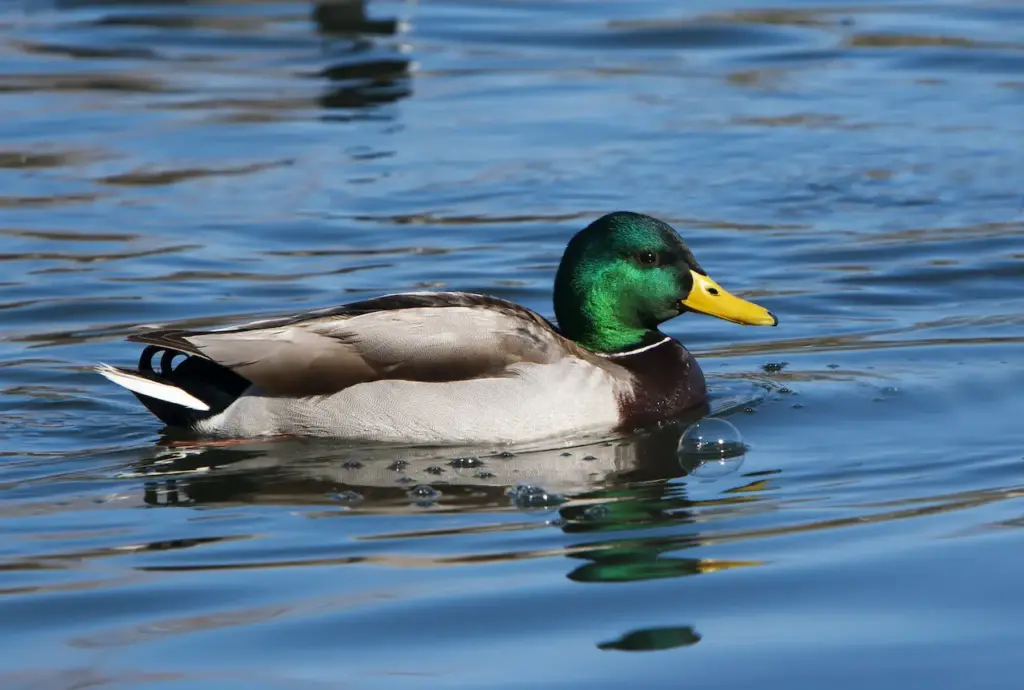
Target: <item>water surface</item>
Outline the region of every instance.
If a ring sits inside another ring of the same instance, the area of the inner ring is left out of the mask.
[[[5,688],[593,688],[650,687],[1019,688],[1022,540],[1024,340],[1024,8],[1011,2],[654,2],[308,2],[54,0],[6,3],[0,11],[0,435],[0,684]],[[696,469],[675,454],[683,424],[628,439],[529,451],[354,448],[319,440],[205,449],[175,447],[137,402],[90,371],[93,362],[132,363],[138,351],[122,338],[145,325],[201,325],[329,305],[391,291],[437,288],[491,292],[550,315],[551,279],[567,238],[592,219],[615,208],[648,212],[675,224],[717,281],[779,314],[779,329],[750,329],[691,315],[665,326],[699,355],[715,394],[715,412],[737,426],[749,448],[741,464]]]

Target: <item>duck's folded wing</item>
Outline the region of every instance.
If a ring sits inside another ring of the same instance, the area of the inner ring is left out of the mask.
[[[224,329],[201,331],[163,330],[129,336],[129,340],[207,358],[230,369],[260,387],[269,396],[302,396],[331,394],[356,384],[385,379],[400,379],[422,381],[449,381],[501,375],[510,365],[521,362],[548,363],[572,353],[580,354],[574,344],[557,334],[543,318],[529,310],[506,300],[464,293],[411,293],[382,297],[292,317],[260,321]]]

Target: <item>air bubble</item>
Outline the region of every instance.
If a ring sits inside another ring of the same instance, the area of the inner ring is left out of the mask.
[[[742,440],[742,435],[734,425],[724,419],[708,417],[690,426],[681,436],[678,447],[678,454],[681,464],[688,469],[690,475],[702,479],[714,479],[736,472],[744,461],[747,447]]]

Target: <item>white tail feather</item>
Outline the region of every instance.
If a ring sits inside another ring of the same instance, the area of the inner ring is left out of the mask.
[[[171,384],[157,382],[150,379],[121,370],[107,364],[101,363],[95,367],[95,371],[112,382],[139,394],[200,411],[206,411],[210,409],[208,405],[184,390]]]

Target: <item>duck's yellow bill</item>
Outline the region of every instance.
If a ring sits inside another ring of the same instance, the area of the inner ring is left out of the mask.
[[[743,325],[776,326],[779,322],[773,313],[758,305],[735,296],[728,292],[709,277],[691,270],[693,285],[689,295],[681,302],[687,309]]]

